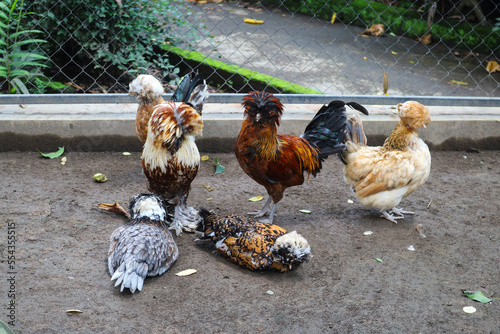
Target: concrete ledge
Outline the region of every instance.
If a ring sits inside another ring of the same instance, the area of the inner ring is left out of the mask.
[[[38,149],[42,151],[50,151],[64,145],[69,151],[140,151],[142,147],[135,134],[134,123],[137,103],[124,103],[122,104],[60,104],[0,105],[0,151],[32,151]],[[429,127],[418,132],[433,150],[463,150],[472,147],[479,149],[500,149],[500,108],[488,107],[479,108],[471,107],[454,107],[432,106],[430,110],[433,119]],[[239,103],[230,104],[210,103],[205,106],[203,117],[205,124],[203,136],[196,140],[201,152],[231,152],[240,129],[243,113]],[[362,116],[370,145],[381,145],[398,120],[393,106],[377,105],[368,105],[370,116]],[[286,104],[280,133],[300,135],[307,124],[321,106],[316,104]]]

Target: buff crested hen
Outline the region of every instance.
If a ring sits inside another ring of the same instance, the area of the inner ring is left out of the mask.
[[[307,240],[295,231],[287,233],[284,229],[276,225],[254,221],[248,218],[232,215],[221,217],[207,210],[202,208],[199,212],[203,219],[199,224],[196,232],[200,238],[200,242],[207,241],[215,242],[215,247],[219,253],[230,261],[251,270],[264,270],[271,269],[284,272],[294,269],[311,257],[311,250]]]
[[[302,136],[278,135],[277,131],[283,111],[283,106],[278,98],[269,93],[254,91],[244,97],[242,104],[244,108],[244,120],[234,150],[238,161],[244,172],[257,182],[265,187],[269,197],[260,211],[248,213],[261,217],[268,214],[269,218],[267,222],[272,223],[278,202],[283,198],[284,191],[289,187],[300,185],[304,183],[304,173],[315,175],[322,169],[322,161],[330,155],[342,152],[345,148],[346,110],[345,106],[347,105],[367,115],[367,110],[362,106],[354,102],[333,101],[321,108],[307,126]],[[272,210],[268,207],[273,200]]]
[[[137,111],[135,125],[136,132],[139,139],[142,143],[145,143],[147,136],[147,131],[148,123],[155,106],[164,102],[165,102],[162,96],[164,92],[164,89],[162,85],[154,76],[142,74],[140,75],[129,84],[129,95],[135,95],[139,101],[139,105]]]
[[[148,131],[142,154],[142,161],[143,171],[148,180],[147,187],[149,191],[160,196],[170,205],[175,205],[174,216],[171,229],[175,229],[177,236],[184,231],[194,231],[200,218],[196,209],[187,206],[186,201],[188,197],[191,183],[196,176],[200,165],[200,155],[195,142],[195,136],[202,134],[203,124],[201,113],[204,102],[208,96],[208,87],[199,75],[187,75],[174,93],[171,101],[160,104],[155,107],[148,124]]]
[[[125,225],[118,227],[112,234],[110,238],[110,246],[108,254],[108,266],[112,281],[116,279],[115,286],[121,285],[120,292],[127,288],[133,293],[137,290],[141,292],[146,276],[152,276],[161,275],[171,267],[178,258],[178,248],[168,228],[168,214],[163,199],[155,195],[149,194],[139,194],[131,199],[129,209],[130,221]]]
[[[345,165],[344,169],[345,181],[351,186],[362,204],[380,210],[384,218],[396,224],[398,219],[404,219],[404,214],[414,214],[413,212],[405,211],[396,207],[400,204],[401,200],[411,194],[425,183],[429,177],[431,164],[431,156],[427,145],[419,137],[417,129],[424,127],[430,123],[430,115],[427,107],[417,102],[410,101],[397,105],[398,113],[400,120],[390,135],[385,141],[384,145],[379,147],[366,146],[366,140],[361,121],[356,115],[349,119],[347,147],[341,158]]]

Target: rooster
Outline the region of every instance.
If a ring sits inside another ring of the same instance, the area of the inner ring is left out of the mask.
[[[381,147],[367,147],[361,120],[355,116],[351,117],[348,122],[348,139],[346,143],[347,147],[341,158],[345,165],[344,169],[345,181],[352,186],[355,193],[360,200],[362,204],[380,210],[384,218],[396,224],[398,219],[404,219],[404,214],[413,214],[415,213],[396,208],[401,200],[409,195],[425,183],[430,173],[431,157],[428,147],[419,137],[417,129],[424,127],[430,123],[430,116],[428,108],[419,103],[412,101],[397,105],[400,121]]]
[[[199,213],[203,220],[198,224],[197,231],[201,241],[210,241],[215,242],[215,246],[218,252],[232,262],[252,270],[262,270],[271,269],[284,272],[294,269],[312,256],[308,241],[295,231],[287,233],[284,229],[278,226],[265,223],[256,222],[249,219],[233,215],[220,217],[202,208]]]
[[[155,106],[164,102],[162,95],[164,93],[164,89],[161,83],[153,75],[140,75],[129,84],[129,94],[136,96],[139,101],[136,118],[135,125],[136,132],[139,139],[142,143],[146,143],[148,123]]]
[[[235,145],[235,154],[240,165],[246,174],[266,188],[269,196],[261,211],[248,213],[260,217],[269,214],[267,222],[272,223],[277,204],[282,198],[286,188],[303,184],[304,180],[304,171],[315,176],[322,167],[322,161],[331,154],[342,152],[345,148],[346,111],[345,104],[367,115],[367,110],[362,106],[354,102],[332,101],[328,106],[324,105],[307,126],[304,133],[301,137],[289,135],[278,135],[277,130],[283,110],[283,106],[279,99],[269,93],[254,91],[245,96],[242,103],[245,117]],[[273,207],[268,209],[272,199]]]
[[[194,76],[188,75],[183,80],[173,95],[172,100],[156,106],[149,121],[147,139],[144,145],[142,156],[143,171],[148,180],[147,187],[149,191],[160,196],[171,205],[175,205],[174,217],[171,228],[179,235],[182,231],[194,231],[200,218],[197,210],[186,205],[191,183],[197,174],[200,163],[200,155],[194,140],[195,136],[202,134],[203,124],[201,113],[204,101],[208,96],[208,86],[204,84],[199,75]]]
[[[168,228],[168,215],[163,198],[150,194],[139,194],[130,201],[129,210],[130,220],[128,224],[118,227],[112,234],[110,238],[110,246],[108,254],[108,266],[112,281],[116,279],[115,286],[121,285],[120,292],[127,288],[133,293],[142,290],[144,279],[148,276],[161,275],[171,267],[178,258],[178,249]]]

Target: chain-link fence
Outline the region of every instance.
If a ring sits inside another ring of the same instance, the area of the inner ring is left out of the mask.
[[[192,70],[202,72],[215,91],[229,93],[244,93],[252,89],[263,89],[283,93],[374,95],[500,96],[500,4],[494,0],[375,0],[267,0],[255,3],[218,1],[130,0],[85,1],[81,0],[38,0],[27,6],[22,22],[39,32],[27,34],[35,42],[15,48],[6,47],[3,57],[35,46],[33,52],[48,57],[36,76],[18,75],[31,93],[75,92],[80,93],[105,93],[126,92],[131,79],[140,73],[152,73],[167,85],[174,85],[179,77]],[[0,78],[1,91],[13,90],[10,83],[16,76]],[[33,64],[27,72],[34,71]]]

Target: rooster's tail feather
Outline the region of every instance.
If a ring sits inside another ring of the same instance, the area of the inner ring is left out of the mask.
[[[361,118],[357,115],[353,115],[348,119],[347,124],[347,140],[354,143],[362,146],[366,146],[367,142],[366,136],[364,132],[363,126]]]
[[[204,102],[208,96],[208,87],[205,82],[202,76],[198,73],[191,72],[183,78],[175,91],[172,96],[172,102],[182,102],[187,103],[193,106],[198,112],[201,115]]]
[[[347,138],[347,118],[345,105],[347,105],[367,115],[368,115],[368,111],[361,105],[355,102],[350,102],[346,103],[339,100],[334,100],[329,103],[328,106],[324,105],[307,126],[302,137],[306,139],[309,143],[316,145],[321,152],[320,157],[323,159],[333,154],[339,153],[344,151],[346,147],[345,142]]]

